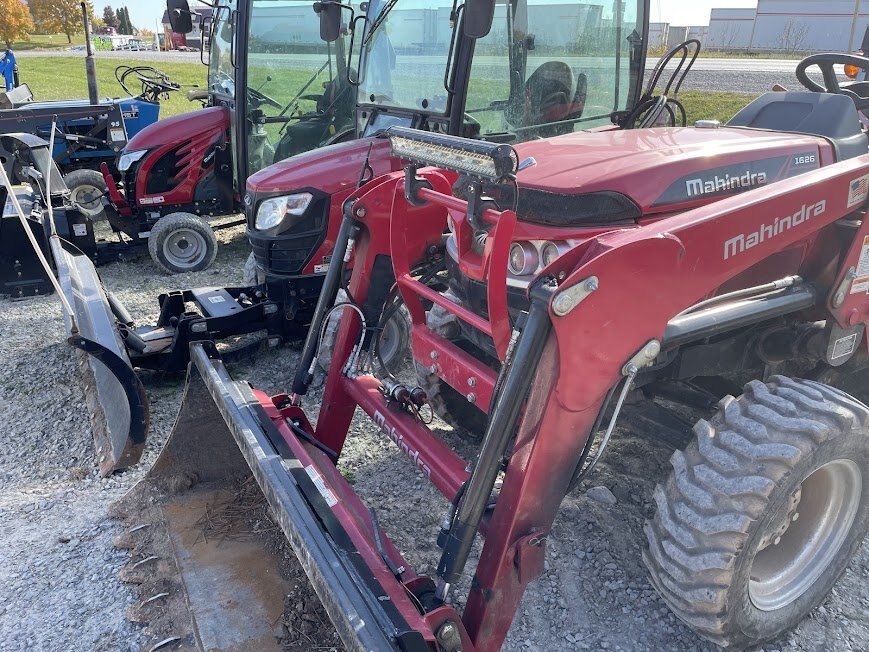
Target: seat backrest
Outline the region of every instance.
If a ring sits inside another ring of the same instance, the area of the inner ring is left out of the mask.
[[[833,145],[838,161],[869,153],[869,139],[862,128],[855,105],[849,97],[836,94],[805,92],[770,92],[761,96],[742,109],[728,122],[728,126],[738,126],[819,136],[828,139]]]

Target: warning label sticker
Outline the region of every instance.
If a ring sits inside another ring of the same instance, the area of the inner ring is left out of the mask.
[[[326,264],[322,265],[315,265],[314,268],[314,272],[318,274],[327,272],[330,266],[329,264]]]
[[[330,508],[338,503],[337,499],[330,489],[325,484],[322,478],[317,471],[312,465],[307,465],[305,470],[313,482],[319,492],[326,501]]]
[[[110,129],[112,142],[122,142],[126,140],[126,136],[123,129]]]
[[[835,360],[836,359],[853,353],[856,346],[857,334],[855,333],[839,339],[834,342],[833,349],[831,355],[831,359]]]
[[[217,295],[216,296],[212,296],[208,297],[209,302],[214,303],[212,304],[222,303],[226,301],[226,300],[223,296]]]
[[[869,293],[869,275],[864,277],[860,277],[853,279],[851,287],[850,294]]]
[[[75,236],[79,237],[83,237],[87,235],[87,226],[84,224],[73,224],[73,231]]]

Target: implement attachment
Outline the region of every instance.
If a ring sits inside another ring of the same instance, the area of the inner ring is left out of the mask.
[[[371,550],[359,549],[359,532],[353,532],[352,498],[342,494],[350,488],[335,481],[336,471],[323,452],[274,422],[286,423],[269,399],[252,390],[247,383],[232,381],[211,342],[191,344],[191,360],[182,406],[170,438],[147,476],[114,507],[133,527],[149,523],[146,545],[129,543],[144,556],[174,554],[175,563],[163,571],[171,581],[172,568],[184,578],[181,586],[169,586],[167,600],[189,607],[190,617],[170,630],[154,631],[155,636],[177,635],[196,642],[195,647],[210,650],[260,649],[272,633],[288,589],[280,581],[277,558],[267,536],[248,537],[242,542],[202,537],[201,517],[222,497],[234,495],[240,477],[253,475],[263,492],[273,517],[292,547],[346,647],[356,650],[429,650],[419,622],[409,624],[405,615],[415,610],[411,601],[380,559],[382,570],[370,568]],[[293,429],[309,430],[311,425],[301,416],[291,421]],[[392,586],[384,587],[382,577],[390,578]]]
[[[117,330],[115,317],[92,261],[84,254],[57,238],[51,238],[50,242],[60,286],[75,314],[65,316],[69,344],[87,354],[87,362],[82,365],[88,405],[90,410],[100,472],[104,476],[137,463],[143,452],[149,424],[148,400],[143,386],[133,370],[124,345]],[[73,332],[73,321],[77,329]]]

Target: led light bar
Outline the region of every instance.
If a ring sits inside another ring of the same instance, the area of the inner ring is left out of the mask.
[[[473,176],[485,181],[497,182],[515,175],[518,165],[518,155],[511,146],[440,134],[402,127],[390,127],[386,133],[391,143],[393,155],[423,166],[433,166]]]

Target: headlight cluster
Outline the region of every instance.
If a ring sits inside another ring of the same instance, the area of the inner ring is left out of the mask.
[[[255,222],[256,230],[266,230],[278,227],[287,215],[301,216],[305,213],[313,198],[312,194],[307,192],[271,198],[262,202],[258,209]]]
[[[148,150],[139,150],[137,151],[122,153],[119,159],[117,167],[120,172],[126,172],[147,153]]]
[[[562,241],[522,241],[512,243],[509,253],[508,266],[510,273],[516,276],[523,276],[536,274],[540,270],[555,261],[558,257],[571,248],[570,242]]]

